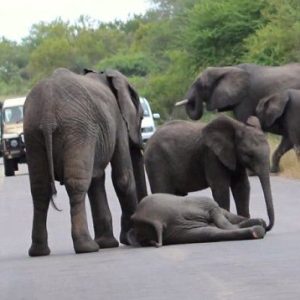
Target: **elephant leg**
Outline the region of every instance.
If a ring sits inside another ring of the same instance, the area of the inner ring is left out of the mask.
[[[127,245],[129,244],[127,237],[128,232],[132,226],[131,215],[135,212],[137,204],[137,194],[135,181],[133,171],[129,148],[127,140],[119,139],[116,145],[115,151],[112,158],[111,162],[112,170],[112,181],[119,200],[122,212],[121,221],[121,225],[120,242]],[[125,137],[127,135],[124,131]]]
[[[211,187],[214,200],[218,203],[220,207],[225,209],[229,211],[230,209],[230,194],[229,185],[225,184],[224,185],[222,184],[218,185],[216,181],[216,184],[213,184]]]
[[[236,225],[240,228],[253,227],[251,226],[259,225],[265,228],[266,228],[266,224],[264,220],[260,218],[248,218],[238,215],[232,213],[225,210],[222,210],[223,215],[228,219],[230,223]]]
[[[32,243],[28,253],[31,256],[41,256],[50,254],[50,250],[48,246],[48,236],[46,224],[47,220],[47,215],[50,201],[51,191],[49,180],[48,168],[47,159],[45,151],[41,147],[32,149],[28,137],[27,141],[26,148],[28,155],[28,159],[27,159],[30,177],[30,181],[31,191],[33,202],[33,214],[32,237]]]
[[[241,228],[225,230],[212,226],[207,226],[205,227],[201,227],[184,230],[182,230],[177,234],[170,239],[165,241],[165,244],[177,244],[192,243],[211,242],[226,241],[235,240],[254,239],[263,238],[265,234],[265,229],[261,226],[254,226],[250,228]]]
[[[174,183],[171,178],[170,174],[166,174],[170,171],[168,169],[164,169],[164,165],[162,161],[160,164],[156,161],[156,165],[161,165],[159,172],[158,172],[156,167],[151,166],[151,164],[146,164],[146,169],[148,177],[151,190],[152,193],[162,193],[177,194],[175,189],[174,187]]]
[[[74,248],[76,253],[81,253],[94,252],[99,250],[99,246],[91,237],[88,228],[85,204],[85,198],[91,182],[93,170],[94,156],[94,145],[92,141],[86,140],[82,140],[80,144],[74,147],[74,144],[68,145],[65,146],[64,161],[64,180],[67,192],[70,199],[71,229]]]
[[[279,164],[281,158],[286,152],[290,150],[293,146],[292,142],[286,137],[282,136],[281,142],[280,143],[274,152],[272,156],[272,161],[271,172],[273,173],[277,173],[280,171]]]
[[[244,217],[248,218],[250,217],[249,208],[250,189],[250,185],[248,177],[245,169],[240,172],[232,177],[231,184],[231,189],[236,206],[237,214]]]
[[[236,229],[239,227],[230,222],[229,218],[226,217],[226,213],[223,212],[228,212],[224,209],[220,208],[215,208],[215,209],[211,211],[211,218],[215,226],[221,229]],[[231,214],[230,212],[229,214]]]
[[[210,155],[205,162],[205,166],[206,176],[207,182],[211,189],[214,200],[218,203],[220,207],[225,209],[229,211],[230,209],[230,173],[214,155]]]
[[[95,235],[95,240],[101,248],[107,248],[118,247],[119,243],[114,237],[113,235],[112,218],[110,210],[108,205],[106,193],[105,188],[105,173],[103,173],[103,176],[98,178],[93,178],[88,192],[91,208],[93,218],[93,222]]]

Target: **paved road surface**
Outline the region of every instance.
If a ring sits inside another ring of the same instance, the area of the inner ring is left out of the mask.
[[[68,200],[64,188],[57,184],[58,192],[56,203],[64,211],[59,213],[51,209],[48,217],[49,242],[52,252],[51,256],[39,258],[28,258],[27,253],[30,242],[32,208],[26,166],[14,177],[3,178],[3,168],[0,163],[0,299],[24,300],[65,299],[103,299],[107,300],[124,299],[148,300],[183,299],[187,300],[200,299],[204,300],[267,299],[300,299],[300,182],[276,177],[272,177],[272,183],[276,212],[276,223],[274,229],[263,240],[197,244],[168,246],[160,248],[133,248],[122,246],[118,248],[101,250],[97,253],[90,254],[74,255],[70,233],[70,224]],[[262,193],[257,178],[251,178],[251,211],[253,216],[266,216]],[[107,179],[107,189],[114,220],[114,230],[117,237],[119,232],[120,209],[110,181]],[[209,191],[204,192],[209,195]]]

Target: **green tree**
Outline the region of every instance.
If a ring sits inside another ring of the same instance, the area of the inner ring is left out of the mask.
[[[190,53],[192,65],[198,68],[203,68],[207,66],[236,64],[242,62],[243,55],[246,50],[243,40],[252,34],[266,22],[261,13],[266,4],[265,0],[250,1],[248,0],[222,0],[218,1],[204,0],[198,2],[190,12],[190,16],[185,31],[187,50]]]
[[[260,64],[269,65],[277,65],[291,62],[300,61],[300,2],[297,0],[289,0],[285,1],[275,0],[268,0],[268,6],[263,11],[264,18],[269,22],[266,25],[258,29],[254,34],[247,38],[245,44],[248,50],[244,58],[248,61],[252,61]]]

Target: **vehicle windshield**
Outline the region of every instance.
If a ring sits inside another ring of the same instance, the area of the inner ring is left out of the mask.
[[[4,109],[3,114],[3,119],[4,123],[11,124],[15,123],[19,123],[23,121],[23,106],[15,106],[13,107],[8,107]]]
[[[148,107],[146,103],[147,102],[142,101],[141,102],[143,108],[144,114],[143,112],[144,117],[148,117],[150,115]]]

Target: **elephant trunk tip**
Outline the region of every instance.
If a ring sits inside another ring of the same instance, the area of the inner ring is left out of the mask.
[[[203,113],[203,102],[199,100],[193,99],[188,99],[188,100],[185,105],[186,111],[186,112],[191,119],[194,120],[198,120],[202,117]]]
[[[266,231],[270,231],[273,227],[274,225],[274,221],[275,220],[271,221],[270,222],[266,228]]]

